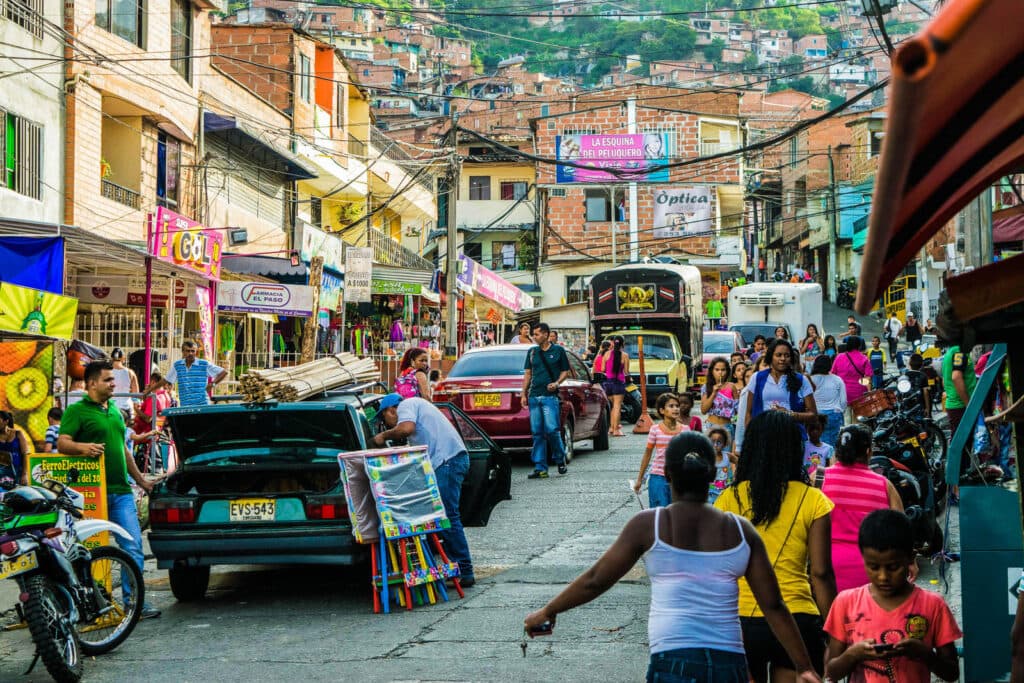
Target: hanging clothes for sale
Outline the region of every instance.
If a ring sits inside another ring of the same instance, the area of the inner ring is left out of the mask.
[[[236,342],[236,334],[235,325],[231,322],[223,322],[218,327],[219,347],[221,353],[227,353],[235,350]]]
[[[401,342],[405,341],[405,335],[402,321],[396,319],[392,325],[391,329],[390,338],[390,342]]]

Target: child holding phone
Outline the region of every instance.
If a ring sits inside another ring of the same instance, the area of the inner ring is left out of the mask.
[[[922,589],[909,581],[910,569],[915,557],[911,523],[902,512],[891,510],[876,510],[865,517],[859,529],[858,543],[870,581],[867,585],[843,591],[834,600],[825,625],[830,641],[826,658],[826,679],[839,680],[848,677],[849,683],[929,683],[932,673],[947,681],[955,681],[960,674],[954,642],[963,635],[941,595]]]

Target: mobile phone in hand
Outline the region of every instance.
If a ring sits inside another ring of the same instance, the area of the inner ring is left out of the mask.
[[[889,643],[878,643],[873,646],[876,653],[887,652],[893,650],[895,644]]]
[[[542,636],[551,635],[553,632],[553,622],[548,621],[537,626],[528,628],[529,635],[534,636]]]

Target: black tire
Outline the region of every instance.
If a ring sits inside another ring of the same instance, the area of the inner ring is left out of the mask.
[[[49,579],[40,573],[26,578],[24,585],[28,598],[24,605],[25,618],[38,654],[48,672],[57,683],[76,683],[81,680],[83,669],[78,635]]]
[[[945,464],[948,453],[948,444],[945,433],[943,430],[933,423],[928,422],[924,426],[924,431],[927,435],[925,445],[926,455],[929,461],[938,458]]]
[[[181,566],[175,566],[168,570],[169,583],[173,594],[179,602],[193,602],[203,599],[209,584],[210,566],[189,567]]]
[[[574,438],[574,428],[571,420],[566,419],[563,423],[562,432],[562,436],[565,456],[564,461],[566,465],[570,463],[574,456],[574,448],[573,444]]]
[[[929,557],[943,550],[944,536],[941,525],[939,525],[937,520],[932,521],[933,526],[930,539],[926,547],[926,551],[924,555]]]
[[[641,407],[633,402],[632,400],[628,400],[625,395],[621,404],[620,415],[620,423],[628,423],[632,424],[636,422],[640,416]]]
[[[102,546],[92,552],[92,576],[95,583],[95,590],[101,591],[105,602],[113,603],[114,609],[90,623],[77,625],[82,652],[90,656],[100,655],[112,651],[127,639],[138,623],[145,600],[145,588],[142,574],[134,560],[124,551],[116,547]],[[132,585],[126,588],[122,583],[126,575]],[[115,619],[117,614],[123,615],[120,620]]]
[[[599,423],[598,431],[593,440],[593,451],[605,451],[609,450],[610,444],[609,432],[610,420],[610,416],[608,411],[604,411],[603,416]]]

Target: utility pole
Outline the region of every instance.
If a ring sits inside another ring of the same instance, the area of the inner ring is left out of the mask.
[[[448,172],[448,181],[446,189],[448,194],[447,210],[446,265],[447,283],[447,327],[445,357],[450,360],[456,360],[458,346],[457,313],[457,277],[458,269],[457,246],[457,203],[459,183],[459,159],[457,143],[457,117],[454,107],[449,105],[450,134],[449,141],[452,147]]]
[[[829,214],[830,230],[828,274],[829,280],[827,284],[828,297],[834,304],[837,299],[837,251],[838,229],[837,225],[838,211],[834,162],[831,145],[829,145],[828,149],[830,208]]]

